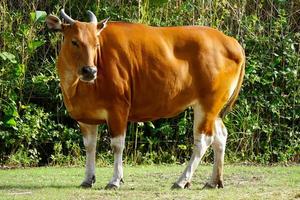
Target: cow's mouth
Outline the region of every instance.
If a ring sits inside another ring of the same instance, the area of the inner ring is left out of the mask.
[[[80,75],[80,79],[82,82],[86,82],[93,83],[96,78],[96,76],[91,77],[81,76]]]
[[[86,82],[93,82],[97,77],[97,69],[98,68],[89,66],[86,66],[82,67],[79,71],[79,77],[81,81]]]

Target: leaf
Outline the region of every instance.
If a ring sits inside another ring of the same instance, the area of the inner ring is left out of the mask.
[[[16,103],[16,102],[19,97],[14,90],[12,90],[9,96],[9,100],[13,103],[10,104],[10,106],[15,107],[14,109],[16,109]]]
[[[181,144],[177,146],[179,147],[178,148],[182,150],[186,150],[187,148],[187,146],[182,144]]]
[[[46,42],[42,40],[35,40],[30,42],[29,42],[28,46],[30,51],[32,52],[36,49],[41,46]]]
[[[20,108],[24,110],[28,109],[30,106],[26,106],[22,104],[21,104]]]
[[[22,24],[19,26],[19,30],[22,35],[28,37],[30,33],[30,26],[27,24]]]
[[[10,62],[15,64],[16,62],[17,64],[17,61],[15,57],[16,56],[8,52],[2,52],[1,51],[0,56],[4,61],[7,60],[11,61]]]
[[[24,75],[25,71],[25,65],[23,64],[18,64],[16,69],[15,74],[17,77],[21,77],[20,76]]]
[[[0,55],[1,58],[5,61],[7,59],[5,55],[1,52]]]
[[[33,23],[34,22],[36,17],[36,13],[34,12],[30,12],[30,19]]]
[[[45,20],[45,19],[47,15],[48,14],[44,11],[40,11],[38,9],[35,13],[36,17],[35,15],[35,21],[40,22],[46,21]]]
[[[17,111],[17,110],[14,109],[12,115],[14,117],[19,117],[19,115]]]
[[[14,117],[19,117],[19,115],[17,111],[17,108],[15,106],[11,105],[10,106],[3,110],[5,115],[5,116]]]
[[[32,82],[36,84],[43,84],[48,82],[49,80],[50,79],[43,74],[40,74],[32,77]]]
[[[15,118],[10,118],[4,122],[5,125],[9,127],[15,127],[17,125],[15,120],[13,119]]]
[[[155,128],[154,124],[150,121],[146,122],[146,123],[150,128],[155,129]]]
[[[31,12],[30,14],[30,18],[32,22],[44,22],[47,15],[48,14],[44,11],[36,10],[35,12]]]

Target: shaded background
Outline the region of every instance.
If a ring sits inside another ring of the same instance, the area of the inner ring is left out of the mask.
[[[15,166],[62,165],[82,165],[84,161],[84,150],[81,135],[76,123],[68,115],[63,105],[55,65],[55,61],[60,48],[61,34],[48,32],[44,22],[46,14],[58,14],[62,6],[73,19],[87,20],[86,10],[91,9],[100,20],[109,16],[112,21],[124,21],[145,23],[155,26],[201,25],[214,27],[237,39],[246,50],[247,59],[245,80],[238,100],[233,110],[224,120],[229,132],[226,154],[225,158],[227,162],[238,162],[245,161],[261,163],[284,162],[299,162],[300,152],[299,116],[300,84],[299,74],[300,48],[300,2],[296,0],[263,0],[259,1],[245,0],[185,0],[134,0],[130,1],[118,0],[85,1],[81,0],[64,1],[18,0],[1,0],[0,6],[0,164]],[[126,148],[124,158],[126,163],[182,163],[190,158],[192,144],[192,110],[188,109],[175,118],[158,120],[154,122],[128,124]],[[105,125],[101,125],[98,140],[98,165],[106,165],[112,162],[109,144],[109,136]],[[208,162],[213,159],[209,150],[204,160]]]

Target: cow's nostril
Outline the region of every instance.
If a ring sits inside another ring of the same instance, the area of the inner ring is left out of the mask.
[[[85,74],[89,74],[90,72],[90,67],[82,67],[81,71],[83,75]]]
[[[98,70],[94,69],[94,67],[85,66],[83,67],[82,67],[81,71],[82,75],[94,75],[97,71]]]

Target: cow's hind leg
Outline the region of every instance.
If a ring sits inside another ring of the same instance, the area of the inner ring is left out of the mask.
[[[172,187],[173,189],[178,188],[187,188],[190,186],[192,177],[195,171],[207,149],[211,144],[213,140],[213,137],[209,135],[204,132],[199,128],[203,122],[204,122],[205,118],[204,112],[200,104],[194,106],[194,146],[193,153],[189,162],[186,168],[183,173],[177,181]]]
[[[205,188],[214,188],[218,187],[219,188],[223,188],[223,173],[224,157],[226,144],[227,134],[228,136],[227,130],[221,119],[220,118],[215,121],[214,128],[214,140],[212,144],[212,145],[214,152],[214,163],[212,176],[210,182],[205,185]]]
[[[81,131],[83,135],[84,147],[85,145],[86,151],[86,163],[85,178],[81,184],[81,187],[87,188],[92,187],[96,180],[95,175],[95,157],[96,151],[97,131],[97,125],[90,125],[82,123],[79,123]]]

